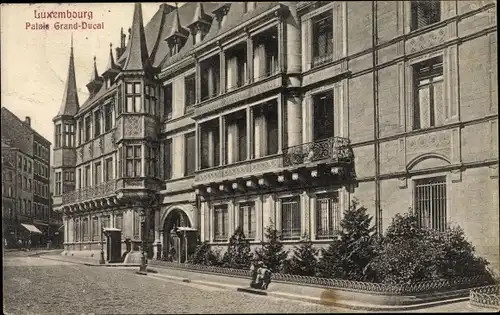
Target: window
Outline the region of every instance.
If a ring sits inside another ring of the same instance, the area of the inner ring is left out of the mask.
[[[330,239],[334,237],[341,229],[340,224],[341,216],[341,212],[339,203],[338,192],[332,194],[328,194],[318,195],[316,201],[316,239]]]
[[[32,190],[32,180],[30,179],[28,179],[28,183],[27,187],[29,192],[33,191]]]
[[[23,168],[24,172],[27,172],[27,159],[25,158],[23,158]]]
[[[412,21],[411,27],[413,31],[435,23],[439,22],[441,18],[441,11],[440,0],[424,0],[426,1],[418,0],[412,0],[411,3],[412,16],[411,14]]]
[[[415,212],[419,220],[420,225],[424,227],[442,231],[446,228],[447,224],[446,220],[447,214],[447,202],[446,181],[446,177],[442,176],[443,177],[437,177],[418,180],[415,181],[414,200],[414,204]]]
[[[61,172],[57,172],[55,173],[56,177],[56,181],[55,183],[56,185],[55,190],[55,194],[57,195],[61,195],[62,193],[62,176]]]
[[[99,239],[99,226],[98,219],[97,217],[93,217],[92,222],[92,241],[100,240]]]
[[[22,188],[23,190],[27,190],[27,179],[24,175],[23,178]]]
[[[85,118],[85,141],[89,141],[91,138],[91,130],[92,124],[91,117],[89,116]]]
[[[64,180],[65,181],[71,182],[75,180],[74,177],[74,172],[72,171],[65,171]]]
[[[82,117],[79,121],[78,125],[79,131],[79,144],[82,144],[85,140],[85,131],[84,126],[83,119]]]
[[[31,202],[29,199],[27,202],[27,213],[30,215],[32,215],[32,211]]]
[[[107,182],[113,179],[114,178],[113,173],[113,159],[111,158],[109,158],[105,160],[105,181]]]
[[[167,139],[164,144],[164,157],[163,161],[164,161],[163,169],[164,173],[164,179],[171,179],[172,173],[172,139]]]
[[[243,230],[244,234],[247,239],[254,239],[256,232],[256,226],[255,205],[253,201],[248,203],[244,203],[240,204],[239,211],[239,225]]]
[[[141,112],[141,85],[140,81],[135,83],[127,83],[126,86],[126,112],[131,113],[137,113]]]
[[[123,226],[123,215],[121,214],[115,216],[115,228],[119,229],[121,230]]]
[[[196,149],[195,144],[196,146],[195,137],[195,133],[190,133],[185,135],[185,156],[184,154],[185,162],[185,176],[189,176],[194,174],[195,169],[196,165],[196,157],[195,151]]]
[[[138,177],[142,176],[141,167],[141,145],[130,145],[132,146],[125,146],[126,152],[125,156],[126,160],[126,177]]]
[[[90,187],[90,182],[91,184],[90,178],[91,174],[90,173],[90,165],[86,165],[88,166],[85,166],[85,187]]]
[[[18,168],[21,169],[22,169],[22,157],[20,156],[18,156]]]
[[[314,132],[314,136],[313,140],[316,141],[326,139],[334,136],[334,125],[333,94],[332,90],[327,92],[318,94],[313,96],[314,108],[314,119],[313,124]]]
[[[157,107],[157,101],[156,90],[154,86],[145,86],[145,106],[146,112],[152,114],[152,115],[156,115]]]
[[[168,84],[163,88],[164,98],[164,117],[167,119],[171,119],[172,117],[172,99],[173,95],[172,90],[172,84]]]
[[[63,140],[63,144],[62,145],[66,147],[73,147],[74,143],[74,125],[70,124],[64,124]]]
[[[315,39],[313,42],[313,60],[312,65],[317,66],[328,62],[333,60],[333,16],[330,10],[319,15],[313,22],[313,38]]]
[[[414,92],[413,130],[437,126],[443,124],[444,120],[443,89],[443,68],[442,55],[417,64],[413,66],[414,80]]]
[[[104,131],[106,132],[110,130],[113,126],[113,108],[112,104],[108,104],[104,106]]]
[[[55,141],[55,147],[57,148],[61,146],[62,137],[61,134],[61,126],[59,123],[57,126],[56,124]]]
[[[28,161],[28,172],[31,173],[32,171],[32,162],[30,161]]]
[[[300,201],[299,197],[294,197],[290,198],[285,198],[281,200],[281,211],[282,219],[281,217],[282,225],[282,234],[283,240],[295,240],[300,239],[301,227]]]
[[[102,167],[101,162],[96,162],[94,165],[94,175],[93,173],[94,185],[96,186],[100,184],[101,184],[102,180]]]
[[[228,231],[229,227],[228,220],[228,210],[227,205],[214,206],[214,223],[213,221],[214,229],[214,241],[219,242],[228,240]]]
[[[195,74],[193,74],[186,77],[185,78],[185,108],[186,112],[190,110],[191,106],[195,104],[196,100],[196,87]]]
[[[101,109],[99,109],[94,112],[94,137],[98,137],[101,133]]]
[[[82,221],[82,227],[83,241],[88,241],[89,237],[89,225],[88,218],[84,218]]]
[[[152,147],[148,146],[146,152],[146,157],[145,157],[147,165],[147,176],[157,177],[158,175],[157,166],[158,154],[158,150],[156,147]]]

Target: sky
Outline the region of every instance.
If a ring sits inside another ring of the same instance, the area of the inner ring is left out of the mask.
[[[0,8],[1,76],[1,104],[23,120],[27,116],[31,116],[31,126],[39,133],[53,143],[54,139],[54,129],[52,120],[60,108],[68,71],[71,35],[73,33],[76,78],[80,105],[88,98],[86,84],[90,81],[94,54],[99,73],[103,72],[108,63],[110,43],[114,44],[113,49],[119,45],[121,26],[128,38],[128,28],[132,25],[134,3],[80,3],[78,4],[2,4]],[[47,18],[35,18],[42,12],[54,11],[92,12],[92,19],[78,18],[74,20]],[[104,23],[104,28],[100,30],[54,30],[54,22],[71,23],[76,21],[94,23]],[[151,19],[161,3],[142,3],[143,20],[145,25]],[[27,22],[31,25],[49,23],[49,30],[38,30],[26,29]]]

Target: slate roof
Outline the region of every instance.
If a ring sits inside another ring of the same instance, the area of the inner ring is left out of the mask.
[[[71,116],[75,115],[79,110],[79,103],[76,83],[74,62],[73,47],[73,41],[71,38],[71,46],[69,63],[68,74],[62,100],[61,106],[57,116],[62,116],[66,115]]]

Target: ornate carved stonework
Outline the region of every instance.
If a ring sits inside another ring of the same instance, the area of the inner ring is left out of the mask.
[[[103,154],[104,152],[104,140],[102,136],[99,139],[98,146],[99,144],[100,153]]]
[[[142,116],[132,115],[130,116],[125,117],[125,124],[126,128],[124,128],[124,137],[137,137],[141,136],[142,130]]]
[[[83,147],[84,146],[80,147],[78,154],[79,153],[80,160],[83,160]]]
[[[406,50],[411,53],[419,51],[433,47],[438,45],[444,43],[445,39],[445,31],[444,27],[427,33],[425,33],[410,39],[406,44]]]
[[[93,150],[94,152],[93,147],[93,143],[91,143],[88,148],[89,152],[89,156],[92,158],[94,153]]]

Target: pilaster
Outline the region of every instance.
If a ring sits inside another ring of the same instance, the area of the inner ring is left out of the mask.
[[[219,53],[220,59],[220,94],[224,94],[226,91],[226,62],[225,51],[220,46],[220,55]]]
[[[253,62],[253,41],[249,33],[247,33],[247,38],[246,42],[247,46],[247,83],[249,83],[253,82],[254,75],[253,74],[253,66],[252,68]]]
[[[287,113],[288,143],[288,147],[289,147],[301,144],[302,138],[302,112],[300,96],[294,93],[289,93],[287,100]]]

